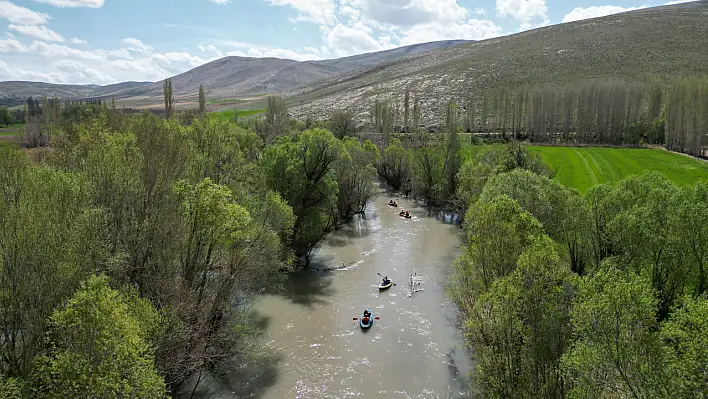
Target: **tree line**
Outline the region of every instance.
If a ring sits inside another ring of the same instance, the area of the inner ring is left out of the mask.
[[[589,80],[583,83],[568,85],[553,84],[542,87],[494,88],[470,88],[466,98],[459,102],[461,131],[484,137],[506,140],[513,139],[549,144],[634,146],[644,144],[665,145],[668,149],[699,157],[704,156],[708,141],[708,77],[678,77],[666,80],[653,79],[645,83],[632,82],[620,79]],[[421,145],[415,141],[426,140],[421,122],[421,97],[407,89],[401,99],[376,99],[371,108],[371,119],[366,129],[381,134],[383,148],[388,146],[391,134],[404,132],[413,145]],[[426,128],[439,132],[445,129],[446,124]],[[431,111],[441,117],[448,112],[444,109]]]
[[[169,119],[148,114],[126,115],[105,104],[74,104],[52,123],[51,149],[41,163],[31,163],[24,152],[5,144],[0,147],[0,253],[0,397],[175,397],[188,383],[200,383],[206,376],[216,378],[254,358],[259,329],[248,310],[255,294],[264,290],[277,290],[286,272],[306,264],[325,234],[364,209],[373,192],[379,151],[373,144],[350,137],[336,138],[330,131],[314,126],[304,129],[288,117],[273,116],[270,120],[231,122],[198,117],[185,124],[175,112]]]
[[[708,325],[708,304],[706,274],[708,262],[708,185],[701,181],[692,186],[678,187],[656,172],[628,177],[618,183],[594,186],[584,196],[549,178],[541,165],[518,167],[511,144],[508,148],[495,147],[482,150],[461,168],[458,197],[469,205],[465,219],[463,253],[456,259],[450,292],[461,312],[465,334],[478,362],[475,372],[476,389],[482,397],[615,398],[694,398],[708,395],[705,371],[708,364],[705,329]]]

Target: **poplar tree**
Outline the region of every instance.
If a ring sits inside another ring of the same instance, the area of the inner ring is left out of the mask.
[[[174,100],[173,89],[172,85],[171,78],[165,80],[163,88],[165,107],[165,112],[166,118],[170,118],[173,116],[174,108]]]
[[[203,85],[200,85],[199,92],[199,109],[200,113],[202,116],[206,114],[206,99],[204,90]]]

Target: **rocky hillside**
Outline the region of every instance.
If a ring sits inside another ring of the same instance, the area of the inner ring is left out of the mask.
[[[374,97],[388,97],[400,101],[407,87],[412,89],[422,102],[424,122],[436,122],[444,103],[451,99],[460,103],[471,93],[470,86],[478,91],[491,87],[515,88],[521,85],[533,86],[551,83],[581,82],[588,79],[616,77],[639,81],[655,76],[669,76],[708,73],[708,38],[708,0],[640,10],[599,18],[551,26],[508,36],[441,49],[337,76],[288,93],[286,97],[295,115],[312,115],[326,118],[333,107],[347,107],[356,110],[359,120],[366,120]]]

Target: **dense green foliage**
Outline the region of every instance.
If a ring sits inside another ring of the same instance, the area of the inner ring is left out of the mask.
[[[111,398],[165,398],[166,394],[164,381],[156,371],[152,354],[147,341],[159,316],[149,302],[139,298],[133,293],[124,293],[110,289],[108,278],[92,276],[87,280],[62,309],[56,310],[51,317],[48,336],[48,352],[37,359],[34,372],[32,396],[38,398],[92,397]]]
[[[111,108],[94,105],[76,105],[66,109],[61,120],[55,120],[50,156],[40,164],[31,164],[24,153],[7,145],[0,146],[0,307],[0,396],[5,397],[158,397],[178,391],[190,378],[216,377],[249,361],[259,329],[248,314],[255,293],[278,287],[284,272],[295,268],[296,256],[308,256],[328,231],[362,211],[372,194],[378,151],[373,144],[350,138],[340,141],[327,130],[290,131],[275,137],[267,147],[257,133],[231,121],[198,118],[186,125],[175,119],[161,119],[146,113],[128,117]]]
[[[479,363],[475,371],[478,391],[483,397],[612,398],[684,398],[705,396],[708,389],[705,370],[708,365],[708,351],[704,345],[705,334],[698,332],[708,321],[708,308],[706,267],[708,258],[708,185],[704,182],[678,186],[654,171],[628,177],[612,185],[593,185],[584,195],[549,178],[545,168],[513,167],[504,146],[486,148],[464,165],[459,173],[458,202],[469,206],[464,223],[466,238],[462,253],[457,260],[450,291],[463,316],[465,333]]]

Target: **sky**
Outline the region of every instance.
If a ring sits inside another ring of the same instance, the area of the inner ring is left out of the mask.
[[[6,0],[0,0],[0,81],[25,80],[72,84],[108,84],[126,81],[158,81],[224,56],[274,57],[301,60],[327,59],[381,50],[417,43],[449,39],[480,40],[514,33],[543,26],[601,16],[640,8],[684,2],[661,0]]]

